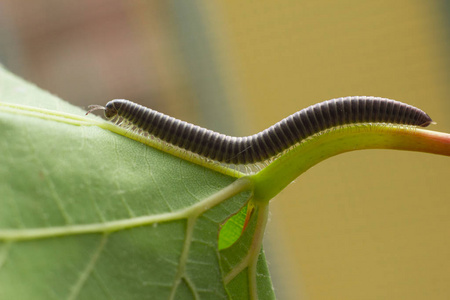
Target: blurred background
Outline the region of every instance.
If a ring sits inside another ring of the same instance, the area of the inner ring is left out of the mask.
[[[424,110],[438,123],[430,129],[450,132],[450,7],[449,1],[389,0],[251,1],[114,1],[0,0],[0,63],[18,75],[76,105],[104,104],[113,98],[126,98],[181,119],[228,134],[245,135],[256,133],[298,110],[321,101],[343,96],[366,95],[386,97],[406,102]],[[300,177],[271,203],[271,215],[265,247],[278,299],[450,299],[450,159],[446,157],[427,154],[382,150],[366,150],[337,156],[316,166]]]

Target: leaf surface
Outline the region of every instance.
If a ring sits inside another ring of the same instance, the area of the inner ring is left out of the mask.
[[[223,277],[218,246],[219,229],[226,220],[245,206],[252,194],[248,181],[221,174],[85,122],[84,110],[73,106],[0,69],[0,299],[225,299],[229,298],[244,299],[248,297],[245,291],[238,289],[227,290]],[[268,277],[267,267],[261,253],[261,272]],[[28,110],[15,105],[27,105]],[[100,121],[92,116],[93,123]],[[241,280],[247,282],[245,275]]]

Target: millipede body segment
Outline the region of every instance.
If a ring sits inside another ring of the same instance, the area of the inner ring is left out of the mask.
[[[88,113],[97,109],[105,109],[105,117],[110,120],[119,117],[145,132],[175,146],[215,161],[230,164],[251,164],[265,161],[286,150],[305,139],[324,130],[342,125],[362,123],[385,123],[409,125],[425,127],[432,123],[431,118],[423,111],[410,105],[397,101],[385,98],[364,96],[355,96],[333,99],[319,103],[299,111],[268,128],[254,135],[243,137],[233,137],[218,133],[171,117],[127,100],[118,99],[107,102],[106,107],[94,106]]]

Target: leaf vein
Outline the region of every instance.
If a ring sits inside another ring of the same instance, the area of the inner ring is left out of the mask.
[[[81,290],[92,272],[98,259],[100,255],[103,250],[108,238],[108,234],[103,234],[102,239],[101,239],[99,244],[92,257],[82,274],[80,275],[79,279],[75,285],[71,288],[71,292],[68,297],[67,299],[69,300],[73,300],[77,298]]]

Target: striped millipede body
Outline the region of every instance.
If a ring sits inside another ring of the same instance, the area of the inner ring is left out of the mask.
[[[362,96],[354,96],[334,99],[316,104],[299,111],[257,134],[244,137],[233,137],[218,133],[171,117],[127,100],[116,99],[107,103],[105,107],[99,106],[91,106],[90,112],[99,109],[105,109],[105,117],[110,120],[120,118],[135,127],[165,142],[212,160],[228,164],[252,164],[266,161],[315,134],[327,129],[344,125],[363,123],[386,123],[408,125],[425,127],[432,123],[431,118],[423,111],[410,105],[397,101],[385,98]]]

